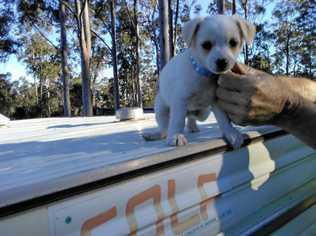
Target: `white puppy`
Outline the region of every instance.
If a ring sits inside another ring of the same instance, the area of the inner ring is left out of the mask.
[[[241,147],[243,141],[243,137],[241,133],[232,126],[226,115],[215,105],[215,93],[218,75],[227,72],[233,67],[240,52],[244,41],[250,45],[255,35],[255,26],[235,15],[231,16],[218,15],[203,18],[199,17],[188,22],[183,26],[183,37],[188,47],[183,53],[179,54],[170,60],[161,71],[159,83],[159,87],[155,102],[155,110],[156,118],[160,131],[159,135],[149,134],[143,136],[148,140],[153,140],[161,138],[167,138],[168,145],[174,145],[181,146],[187,144],[187,140],[183,134],[185,123],[185,118],[188,118],[187,125],[189,132],[195,132],[199,131],[195,120],[204,121],[209,115],[212,107],[219,126],[225,139],[235,148]]]

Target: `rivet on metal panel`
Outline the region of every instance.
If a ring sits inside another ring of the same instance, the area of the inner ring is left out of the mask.
[[[68,224],[70,224],[72,220],[73,219],[69,216],[68,215],[65,219],[65,223]]]

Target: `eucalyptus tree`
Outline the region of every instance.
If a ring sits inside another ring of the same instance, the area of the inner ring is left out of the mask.
[[[56,59],[61,60],[60,66],[62,86],[61,85],[63,101],[64,116],[70,116],[71,114],[69,88],[70,72],[68,62],[69,53],[67,43],[67,31],[66,6],[68,2],[64,0],[55,1],[53,0],[34,0],[30,1],[22,0],[17,2],[17,10],[19,17],[19,24],[21,24],[20,30],[26,32],[36,32],[55,49]],[[60,31],[60,38],[54,37],[58,30]],[[26,35],[25,33],[21,32],[21,35]],[[41,81],[40,82],[40,88],[42,88]],[[58,44],[59,40],[61,44]]]
[[[24,47],[23,51],[20,56],[26,66],[28,73],[33,75],[39,82],[38,92],[39,94],[38,99],[38,103],[40,110],[40,114],[43,118],[51,115],[52,108],[50,99],[55,97],[50,94],[57,89],[60,66],[60,61],[56,55],[56,49],[54,48],[45,40],[37,33],[35,34],[31,34],[29,38],[24,38]]]
[[[159,9],[159,19],[160,33],[159,38],[160,36],[160,68],[161,70],[168,61],[169,61],[170,57],[170,48],[169,39],[169,27],[168,8],[168,0],[160,0],[158,1]]]
[[[89,0],[75,0],[76,14],[77,28],[77,32],[80,48],[81,69],[82,89],[82,96],[83,112],[82,110],[84,116],[93,116],[92,104],[91,83],[90,61],[91,59],[91,31],[90,27],[89,8]]]
[[[64,116],[71,116],[70,91],[69,93],[69,78],[68,55],[69,55],[68,48],[67,38],[66,19],[67,14],[66,13],[65,0],[59,0],[59,10],[60,32],[60,44],[61,62],[61,66],[63,86],[63,98]]]

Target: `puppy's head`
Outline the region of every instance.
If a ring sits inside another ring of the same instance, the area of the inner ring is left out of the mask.
[[[251,44],[255,35],[255,26],[252,24],[236,15],[230,16],[218,15],[202,18],[203,17],[196,18],[184,24],[182,32],[183,33],[183,37],[186,43],[192,50],[194,54],[207,69],[216,74],[224,73],[233,67],[240,52],[241,51],[243,42]]]

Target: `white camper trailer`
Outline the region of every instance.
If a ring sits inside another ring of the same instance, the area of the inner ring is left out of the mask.
[[[153,116],[147,113],[143,120],[117,122],[116,117],[58,118],[11,121],[10,127],[0,132],[0,235],[11,236],[21,235],[28,236],[65,236],[132,235],[246,235],[254,234],[297,235],[304,234],[311,235],[316,232],[316,155],[315,151],[284,131],[268,126],[258,128],[248,127],[242,129],[243,133],[248,136],[246,145],[238,150],[231,150],[221,138],[214,118],[210,117],[205,123],[201,123],[201,133],[187,135],[191,144],[183,147],[167,147],[164,141],[145,142],[141,135],[142,131],[153,129],[155,125]]]

